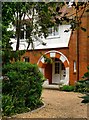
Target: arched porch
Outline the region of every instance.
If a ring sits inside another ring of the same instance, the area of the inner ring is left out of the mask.
[[[60,52],[58,51],[52,50],[45,53],[45,54],[40,57],[40,60],[39,58],[37,65],[38,63],[39,68],[44,75],[49,81],[49,84],[64,84],[68,85],[69,83],[69,62],[66,56]],[[52,61],[50,64],[48,61],[48,64],[45,60],[45,57],[43,56],[45,56],[50,59],[50,57]]]

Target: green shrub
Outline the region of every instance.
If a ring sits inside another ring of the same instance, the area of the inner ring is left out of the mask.
[[[74,91],[74,86],[65,85],[60,89],[63,91],[68,91],[66,92]]]
[[[2,100],[2,105],[3,111],[2,112],[3,116],[7,116],[12,115],[16,113],[20,113],[29,111],[30,110],[26,107],[22,105],[21,105],[20,100],[18,101],[14,99],[11,95],[3,95]],[[20,105],[16,106],[17,101],[19,104],[20,102]]]
[[[88,85],[88,80],[81,80],[77,82],[74,89],[76,89],[73,91],[78,92],[84,93],[89,92],[89,87],[87,87]]]
[[[75,91],[78,92],[85,93],[86,95],[80,98],[83,98],[82,103],[89,103],[89,65],[88,68],[87,66],[88,70],[85,74],[84,73],[83,80],[78,81],[75,86]]]
[[[28,108],[32,110],[33,109],[37,107],[42,104],[40,97],[41,97],[42,90],[43,76],[41,72],[39,70],[37,66],[38,65],[29,64],[31,63],[21,62],[16,62],[11,64],[5,65],[4,64],[3,71],[3,76],[4,76],[2,84],[2,88],[3,98],[2,102],[3,106],[2,107],[3,111],[3,115],[10,115],[14,113],[20,113],[26,111],[28,111]],[[10,103],[11,101],[11,110],[7,109],[7,112],[6,109],[8,107],[10,107],[9,101]],[[6,101],[5,99],[6,97]],[[6,102],[7,100],[8,102]]]
[[[86,95],[80,98],[83,98],[82,103],[89,103],[89,95]]]
[[[2,113],[5,115],[12,115],[14,112],[14,105],[12,100],[12,96],[8,95],[3,95],[2,100],[2,104],[3,102],[2,106],[3,110]]]

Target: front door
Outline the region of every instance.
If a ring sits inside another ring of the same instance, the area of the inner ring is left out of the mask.
[[[56,58],[53,63],[52,68],[52,83],[56,83],[56,84],[60,83],[61,77],[61,72],[62,64],[60,60]]]

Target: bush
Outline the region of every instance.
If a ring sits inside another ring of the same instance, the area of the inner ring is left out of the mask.
[[[74,91],[74,86],[65,85],[60,89],[63,91],[68,91],[66,92]]]
[[[14,113],[14,105],[12,101],[12,96],[8,95],[3,95],[2,100],[3,105],[2,103],[3,113],[5,115],[9,115]]]
[[[89,92],[89,87],[87,87],[88,83],[88,80],[81,80],[77,82],[75,86],[75,92],[79,92],[84,93]]]
[[[89,103],[89,95],[86,95],[80,98],[83,98],[82,103]]]
[[[83,80],[78,81],[75,86],[75,91],[83,93],[87,94],[86,95],[80,98],[83,98],[82,103],[89,103],[89,65],[88,67],[88,72],[85,73],[83,77]]]
[[[43,77],[42,73],[39,70],[37,66],[38,65],[29,64],[31,63],[21,62],[14,62],[16,63],[8,64],[9,65],[4,65],[3,70],[3,74],[4,78],[3,76],[2,89],[3,97],[2,102],[3,106],[2,107],[3,111],[3,115],[8,115],[6,116],[16,113],[20,113],[26,111],[28,111],[28,108],[32,110],[32,109],[36,108],[40,105],[42,105],[41,99],[40,99],[42,91]],[[10,103],[11,101],[11,105]]]

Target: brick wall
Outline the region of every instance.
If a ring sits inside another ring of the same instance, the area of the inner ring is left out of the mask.
[[[68,49],[69,48],[59,48],[61,49],[57,48],[55,49],[48,49],[40,50],[28,51],[23,55],[21,59],[22,59],[23,62],[23,58],[27,56],[29,57],[30,61],[32,64],[37,63],[40,57],[47,52],[51,50],[54,50],[62,52],[68,59],[69,54]]]
[[[85,32],[80,29],[79,32],[78,37],[79,37],[78,41],[79,39],[79,79],[81,80],[84,74],[87,70],[87,66],[89,65],[89,37],[88,39],[89,33],[89,24],[88,19],[89,21],[89,15],[87,15],[85,14],[82,19],[82,25],[80,25],[88,30]],[[69,44],[69,55],[70,69],[70,84],[74,84],[77,79],[77,73],[74,73],[73,70],[73,61],[75,60],[77,63],[77,31],[75,31],[71,36],[71,38]]]
[[[77,61],[77,50],[76,47],[77,47],[76,43],[77,45],[76,40],[76,33],[75,30],[71,36],[69,44],[69,77],[71,86],[73,84],[74,84],[77,79],[77,75],[78,74],[74,73],[73,66],[74,68],[73,62],[76,61]]]

